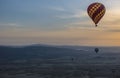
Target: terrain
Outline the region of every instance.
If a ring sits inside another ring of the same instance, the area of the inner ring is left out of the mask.
[[[99,52],[97,53],[94,52],[94,48],[96,47],[82,46],[56,46],[38,45],[33,45],[29,46],[16,46],[18,47],[12,46],[0,46],[0,78],[120,78],[120,48],[118,47],[99,47]]]

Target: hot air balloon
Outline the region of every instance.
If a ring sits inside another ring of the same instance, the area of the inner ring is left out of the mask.
[[[96,28],[98,23],[104,15],[106,11],[105,6],[101,3],[96,2],[91,4],[90,4],[87,9],[88,14],[95,24]]]
[[[97,48],[95,48],[95,52],[98,53],[99,51],[99,49]]]

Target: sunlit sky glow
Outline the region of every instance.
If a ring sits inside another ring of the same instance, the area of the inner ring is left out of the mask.
[[[120,46],[120,1],[118,0],[68,0],[0,0],[0,45],[20,45],[37,44],[41,44],[60,45],[74,45],[93,46]],[[105,15],[99,23],[97,29],[94,25],[94,24],[87,14],[86,10],[89,5],[94,2],[99,2],[104,4],[106,8],[106,13]]]

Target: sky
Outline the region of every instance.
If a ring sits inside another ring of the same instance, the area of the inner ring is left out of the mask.
[[[40,44],[59,45],[71,45],[90,46],[120,46],[120,4],[120,0],[71,0],[0,0],[0,45],[21,45]],[[104,16],[101,20],[98,25],[98,27],[95,27],[93,22],[89,17],[87,13],[87,8],[90,4],[95,2],[99,2],[105,5],[106,9],[106,12]]]

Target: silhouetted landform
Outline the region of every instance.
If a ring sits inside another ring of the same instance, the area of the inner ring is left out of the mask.
[[[27,59],[36,58],[47,59],[58,58],[66,56],[79,56],[77,55],[81,53],[78,53],[79,51],[73,49],[63,48],[58,47],[44,46],[40,46],[36,45],[38,46],[32,46],[18,47],[10,47],[0,46],[0,59],[3,59],[8,60],[6,59],[10,60],[21,59]]]
[[[94,51],[94,47],[74,46],[55,46],[37,45],[31,45],[33,46],[14,47],[4,46],[0,46],[0,78],[120,78],[120,48],[118,47],[99,47],[100,52],[96,54]]]

